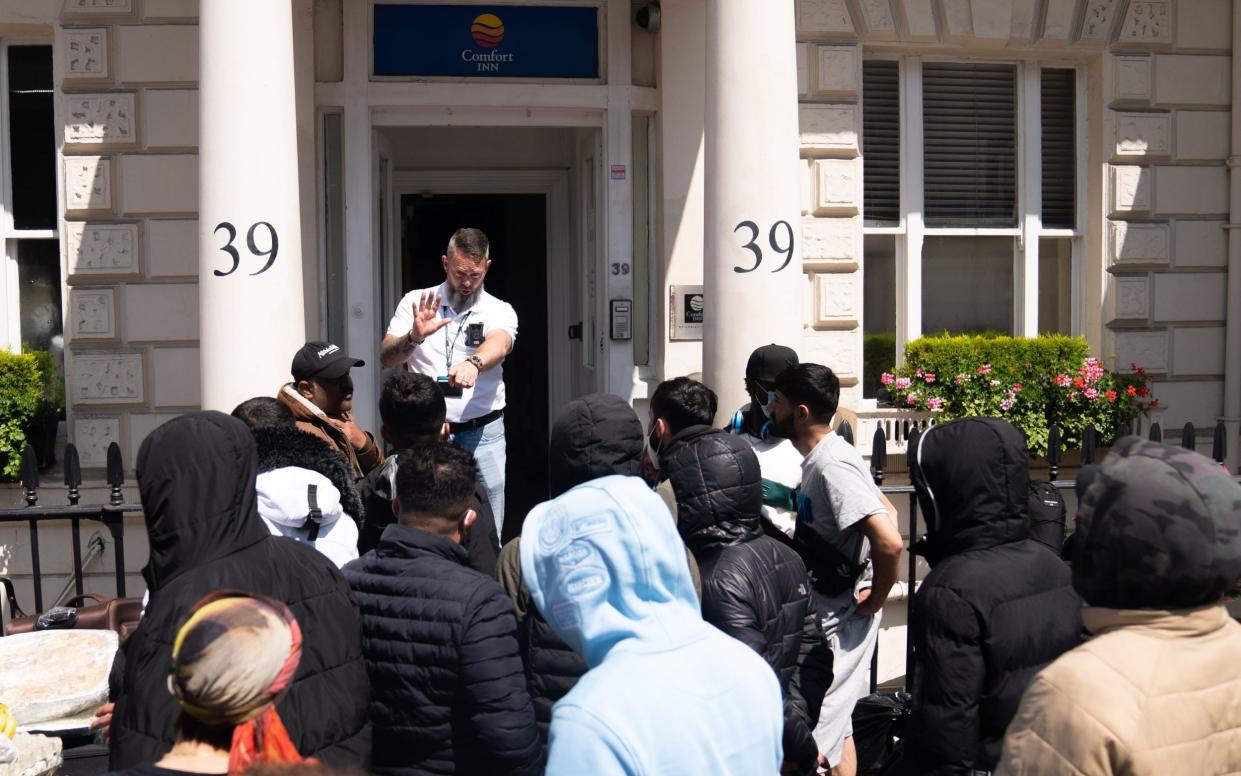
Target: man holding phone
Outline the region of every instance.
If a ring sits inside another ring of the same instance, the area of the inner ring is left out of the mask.
[[[380,363],[385,369],[404,362],[408,370],[435,378],[444,393],[453,441],[474,454],[487,489],[498,532],[503,529],[506,450],[503,415],[505,403],[502,363],[514,344],[517,332],[517,316],[512,306],[484,291],[484,278],[490,266],[488,237],[478,228],[460,228],[453,234],[441,259],[446,275],[445,282],[434,288],[412,290],[400,300],[380,347]]]

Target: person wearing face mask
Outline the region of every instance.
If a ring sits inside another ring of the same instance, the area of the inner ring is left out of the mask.
[[[661,470],[662,458],[669,446],[691,432],[702,431],[693,427],[713,425],[718,405],[717,395],[704,384],[689,377],[677,377],[660,383],[650,399],[646,457],[655,473],[656,490],[673,516],[677,517],[677,499],[666,473]]]

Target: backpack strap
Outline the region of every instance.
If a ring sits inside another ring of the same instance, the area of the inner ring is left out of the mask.
[[[304,526],[308,531],[308,541],[312,543],[317,540],[318,535],[322,521],[322,513],[317,504],[317,484],[308,484],[308,494],[307,494],[309,510]]]

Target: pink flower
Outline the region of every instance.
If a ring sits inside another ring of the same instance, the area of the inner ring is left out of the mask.
[[[1012,386],[1012,391],[1015,393],[1019,393],[1023,387],[1021,383],[1017,383]]]
[[[1002,384],[1001,383],[998,379],[991,379],[989,383],[991,387],[998,387]]]
[[[915,392],[910,392],[906,397],[906,404],[909,406],[916,406],[918,394]]]
[[[895,379],[895,388],[899,390],[907,389],[911,386],[912,382],[910,378],[900,377]]]
[[[931,397],[927,403],[929,408],[936,410],[941,409],[943,405],[943,400],[938,397]]]
[[[886,385],[891,385],[894,381],[894,377],[889,373],[885,372],[881,374],[881,384]]]
[[[972,377],[967,374],[963,373],[957,375],[954,379],[954,384],[960,385],[971,381]]]
[[[1079,395],[1077,391],[1073,391],[1068,393],[1066,398],[1070,403],[1076,402],[1078,395]]]
[[[1094,388],[1086,388],[1083,393],[1086,398],[1090,400],[1095,400],[1098,398],[1099,394],[1098,390]]]
[[[920,378],[924,376],[924,371],[921,369],[917,369],[916,372],[916,377]]]
[[[1000,402],[1000,407],[1002,411],[1007,411],[1011,410],[1014,405],[1014,401],[1010,398],[1006,398]]]
[[[991,373],[992,369],[991,364],[983,364],[977,368],[977,373],[981,375],[986,375]]]
[[[923,376],[926,383],[931,384],[936,382],[937,377],[935,373],[925,373]]]
[[[1059,387],[1068,387],[1071,383],[1071,381],[1067,374],[1058,374],[1053,379],[1054,384]]]
[[[1105,395],[1109,403],[1114,403],[1117,399],[1118,395],[1116,390],[1108,390]]]

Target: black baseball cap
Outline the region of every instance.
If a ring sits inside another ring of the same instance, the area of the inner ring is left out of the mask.
[[[769,384],[785,369],[799,364],[799,359],[795,351],[788,347],[775,344],[769,344],[755,349],[751,354],[747,363],[745,376],[750,379]]]
[[[351,368],[365,365],[364,361],[349,356],[336,344],[315,341],[307,343],[297,351],[292,360],[291,373],[295,381],[317,377],[328,379],[339,378],[348,373]]]

